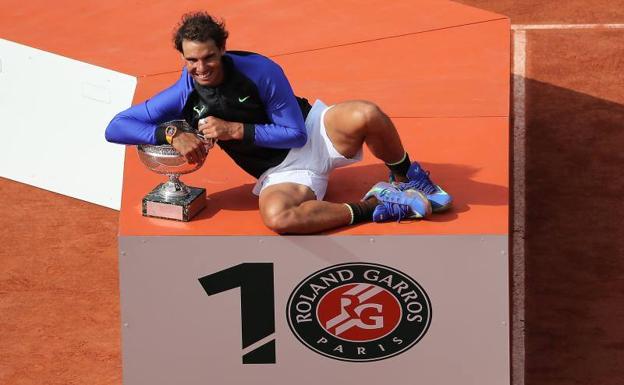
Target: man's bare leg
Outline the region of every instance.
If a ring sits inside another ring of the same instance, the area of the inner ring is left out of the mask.
[[[354,157],[365,142],[375,156],[386,163],[396,163],[405,156],[405,151],[395,127],[387,116],[373,103],[362,101],[351,101],[335,105],[325,114],[324,121],[327,133],[337,151],[348,159]],[[351,224],[351,210],[345,204],[318,201],[312,190],[305,186],[293,183],[284,183],[267,187],[261,194],[259,203],[261,215],[266,226],[280,234],[286,233],[301,234],[314,233]],[[405,175],[395,175],[395,180],[402,181],[406,180]],[[376,204],[376,198],[366,203],[372,209]]]
[[[348,225],[352,219],[349,209],[343,204],[316,200],[315,194],[308,186],[292,183],[282,183],[270,186],[263,190],[259,198],[260,213],[265,224],[272,230],[281,234],[287,233],[298,234],[316,233],[325,230]]]
[[[373,103],[365,101],[348,101],[334,106],[325,113],[325,122],[327,134],[337,151],[347,158],[353,158],[365,142],[374,156],[388,164],[399,162],[405,156],[405,151],[396,128],[388,116]],[[405,175],[395,175],[397,181],[406,181]]]

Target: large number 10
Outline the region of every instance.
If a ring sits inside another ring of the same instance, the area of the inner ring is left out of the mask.
[[[232,289],[240,287],[242,331],[242,346],[244,350],[255,344],[260,344],[242,356],[243,364],[268,364],[276,362],[275,345],[274,337],[267,342],[260,343],[274,334],[275,330],[274,292],[273,263],[243,263],[203,277],[198,280],[208,295],[212,295]]]

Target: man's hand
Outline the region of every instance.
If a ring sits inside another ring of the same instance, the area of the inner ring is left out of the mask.
[[[178,131],[172,140],[172,146],[181,154],[185,157],[190,164],[196,164],[201,162],[205,159],[207,152],[204,142],[202,142],[196,134],[187,132]]]
[[[236,122],[230,122],[214,117],[210,116],[199,120],[198,129],[203,136],[210,139],[229,140],[235,139],[236,140],[242,140],[243,136],[243,124]]]

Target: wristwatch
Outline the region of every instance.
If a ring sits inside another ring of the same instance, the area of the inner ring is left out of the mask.
[[[173,138],[177,132],[177,127],[173,126],[174,125],[170,125],[165,128],[165,138],[167,142],[167,143],[171,145],[172,143]]]

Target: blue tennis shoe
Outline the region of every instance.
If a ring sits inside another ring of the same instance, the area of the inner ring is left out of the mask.
[[[418,162],[413,162],[407,173],[408,182],[402,183],[394,183],[398,190],[405,192],[410,191],[418,191],[425,194],[431,205],[433,212],[441,212],[450,208],[452,204],[452,197],[438,185],[434,184],[429,177],[429,171],[422,169]]]
[[[364,197],[363,201],[375,195],[379,203],[373,211],[373,222],[383,222],[393,220],[399,221],[403,219],[412,219],[423,218],[430,215],[432,211],[431,204],[425,195],[419,191],[415,190],[400,191],[395,185],[385,182],[377,182]]]

